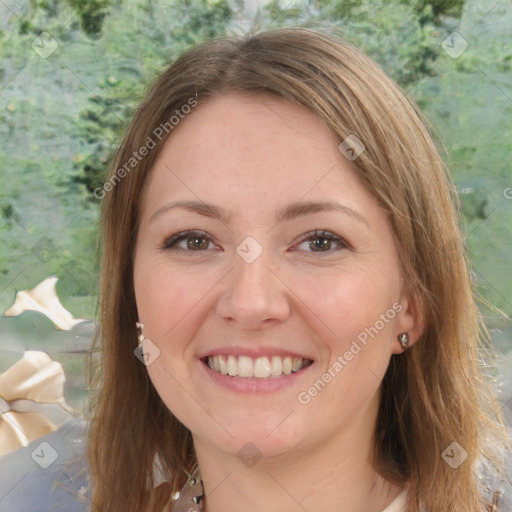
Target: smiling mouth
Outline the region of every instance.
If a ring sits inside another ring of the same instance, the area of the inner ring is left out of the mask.
[[[300,371],[313,363],[313,361],[299,357],[281,356],[276,355],[269,357],[262,357],[254,358],[246,356],[221,355],[202,357],[202,361],[206,364],[214,371],[223,375],[234,377],[252,378],[253,377],[265,379],[266,378],[278,377],[284,374],[289,375]]]

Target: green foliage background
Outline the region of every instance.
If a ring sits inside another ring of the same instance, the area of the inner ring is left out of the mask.
[[[12,303],[16,290],[31,288],[50,274],[59,276],[58,291],[64,305],[78,317],[93,319],[96,314],[98,201],[91,192],[103,182],[105,173],[132,113],[152,80],[174,59],[191,46],[218,35],[243,33],[255,24],[264,27],[318,23],[342,27],[347,39],[374,58],[420,105],[446,148],[446,155],[456,181],[464,209],[464,227],[476,284],[483,297],[508,315],[512,315],[512,275],[510,262],[512,203],[503,192],[512,187],[511,158],[512,149],[511,122],[512,0],[493,1],[359,0],[272,0],[258,11],[249,0],[51,0],[3,1],[0,5],[0,305],[2,311]],[[499,328],[495,343],[506,352],[510,350],[511,325],[484,306],[491,325]],[[455,60],[440,45],[452,31],[457,31],[470,46]],[[59,44],[51,55],[44,59],[35,51],[34,40],[44,31]]]

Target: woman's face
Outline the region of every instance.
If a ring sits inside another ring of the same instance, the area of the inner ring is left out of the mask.
[[[275,99],[231,94],[209,100],[180,122],[165,145],[153,169],[145,190],[136,249],[134,275],[139,320],[144,324],[144,334],[161,352],[147,367],[152,382],[168,408],[193,434],[195,442],[211,449],[234,455],[242,448],[270,456],[307,449],[373,428],[379,400],[379,387],[392,354],[402,352],[397,336],[408,330],[412,343],[416,337],[413,309],[402,291],[401,272],[389,222],[373,196],[360,184],[350,162],[341,154],[337,142],[316,116],[298,106]]]

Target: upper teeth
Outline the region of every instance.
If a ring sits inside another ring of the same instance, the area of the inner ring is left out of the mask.
[[[253,358],[246,356],[238,356],[230,355],[226,356],[216,355],[207,357],[208,366],[213,370],[219,372],[224,375],[243,377],[254,377],[263,378],[282,375],[282,373],[289,374],[296,372],[303,368],[307,360],[299,357],[293,357],[288,356],[284,357],[278,356]]]

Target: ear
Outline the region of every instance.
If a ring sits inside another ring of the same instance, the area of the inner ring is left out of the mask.
[[[421,299],[417,291],[413,290],[407,292],[404,290],[399,301],[401,308],[397,315],[395,325],[394,339],[392,347],[392,354],[399,354],[405,351],[398,340],[398,336],[403,333],[409,334],[409,347],[415,344],[424,332],[425,326],[424,314]]]

